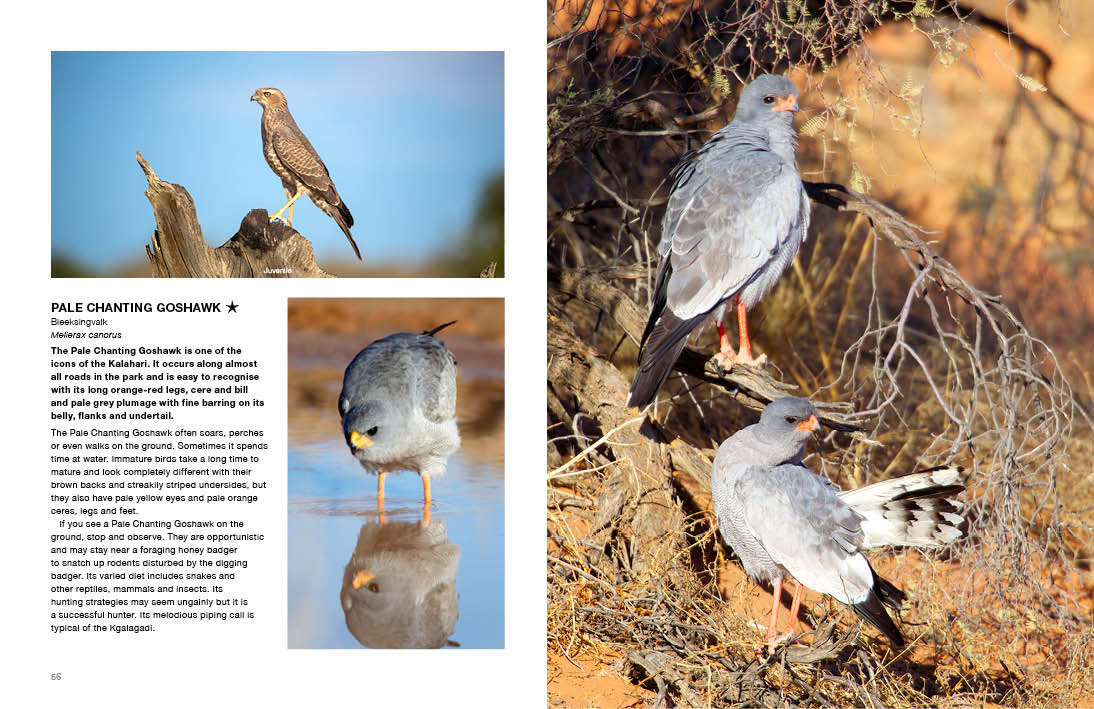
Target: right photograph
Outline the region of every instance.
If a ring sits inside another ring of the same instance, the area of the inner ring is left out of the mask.
[[[547,49],[547,698],[557,706],[1075,706],[1093,697],[1094,614],[1094,416],[1094,194],[1088,177],[1094,154],[1094,7],[1063,12],[1050,2],[909,3],[776,2],[655,3],[626,15],[607,2],[548,2]]]

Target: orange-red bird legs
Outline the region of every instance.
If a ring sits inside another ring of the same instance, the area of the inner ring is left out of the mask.
[[[751,347],[747,326],[746,311],[744,304],[739,299],[737,302],[737,312],[739,332],[739,338],[740,346],[736,361],[752,366],[761,367],[766,364],[767,358],[765,354],[762,354],[757,357],[753,357]]]
[[[736,357],[736,354],[729,342],[729,340],[722,322],[720,320],[716,323],[716,327],[719,334],[720,346],[720,352],[716,355],[721,365],[724,358],[728,363],[728,367],[723,363],[723,368],[731,368],[733,362]]]
[[[423,517],[423,526],[427,526],[430,524],[431,516],[431,487],[430,478],[428,473],[423,473],[421,474],[423,485],[424,494]]]
[[[382,524],[386,521],[383,513],[384,505],[384,488],[386,472],[379,470],[378,475],[377,502],[379,518],[379,523]]]
[[[777,636],[778,613],[781,603],[781,597],[783,581],[780,578],[775,581],[773,589],[773,602],[767,631],[765,636],[765,640],[770,646]]]
[[[783,580],[780,578],[775,581],[772,592],[773,598],[771,612],[765,638],[769,655],[773,652],[776,642],[777,633],[778,611],[781,604],[781,596]],[[757,661],[763,662],[763,646],[755,648],[755,654]]]
[[[739,334],[740,353],[743,358],[752,359],[750,340],[747,330],[746,310],[742,302],[738,299],[737,304],[737,311]]]
[[[739,362],[756,367],[761,367],[765,365],[767,360],[766,354],[762,354],[758,357],[752,357],[750,338],[748,334],[746,312],[744,304],[738,299],[736,306],[740,345],[739,350],[735,353],[730,345],[724,328],[721,322],[716,323],[720,341],[720,352],[715,355],[716,362],[725,370],[731,370],[734,364]]]
[[[779,636],[777,631],[778,619],[778,611],[781,604],[782,580],[778,579],[774,584],[772,609],[768,627],[765,637],[769,656],[776,646],[792,637],[796,628],[802,593],[802,585],[795,579],[795,589],[793,595],[787,631]],[[761,650],[757,648],[757,657]]]
[[[798,622],[798,615],[802,593],[802,586],[795,578],[795,587],[790,612],[790,616],[787,631],[782,638],[787,639],[795,633]]]

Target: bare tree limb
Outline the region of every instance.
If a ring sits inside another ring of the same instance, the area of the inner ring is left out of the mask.
[[[237,233],[220,247],[210,248],[205,243],[192,198],[183,186],[162,181],[138,151],[137,160],[145,174],[149,185],[145,193],[153,208],[157,229],[145,251],[157,277],[334,277],[316,265],[310,242],[293,229],[279,222],[271,223],[265,209],[251,210],[244,218]]]

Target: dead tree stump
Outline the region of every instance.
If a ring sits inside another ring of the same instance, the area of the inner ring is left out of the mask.
[[[153,207],[157,228],[145,250],[157,277],[334,277],[316,264],[311,243],[297,231],[280,222],[270,223],[266,209],[253,209],[244,217],[236,234],[219,247],[211,248],[205,243],[192,198],[184,187],[160,180],[138,150],[136,157],[150,185],[145,194]]]

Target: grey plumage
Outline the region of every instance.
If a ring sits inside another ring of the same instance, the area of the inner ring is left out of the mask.
[[[808,400],[789,397],[777,400],[766,407],[759,422],[734,434],[719,446],[712,468],[712,495],[722,536],[736,553],[750,579],[771,584],[790,576],[813,590],[828,594],[851,607],[900,647],[904,639],[881,604],[898,607],[905,594],[875,574],[862,552],[873,547],[894,545],[936,548],[956,540],[963,532],[962,504],[951,497],[963,490],[956,468],[940,468],[845,491],[801,465],[804,446],[817,426],[816,410]]]
[[[763,75],[748,85],[741,93],[734,119],[677,167],[663,222],[659,248],[660,263],[653,292],[651,312],[642,340],[637,370],[630,389],[628,406],[643,406],[653,399],[683,348],[689,335],[713,315],[720,324],[727,305],[739,304],[749,310],[771,290],[806,238],[811,208],[794,163],[796,139],[792,123],[798,91],[787,77]]]
[[[297,124],[289,111],[286,98],[280,90],[273,88],[260,88],[255,91],[251,98],[263,107],[261,130],[264,157],[273,171],[280,177],[287,198],[291,200],[300,194],[306,194],[318,208],[334,219],[347,238],[359,261],[362,257],[349,228],[355,223],[352,215],[340,196],[323,161]]]
[[[456,391],[456,363],[451,353],[439,339],[427,334],[396,333],[375,341],[359,352],[346,369],[338,405],[344,436],[351,451],[365,469],[371,472],[410,470],[426,477],[445,473],[448,457],[459,448],[460,439],[455,419]]]

